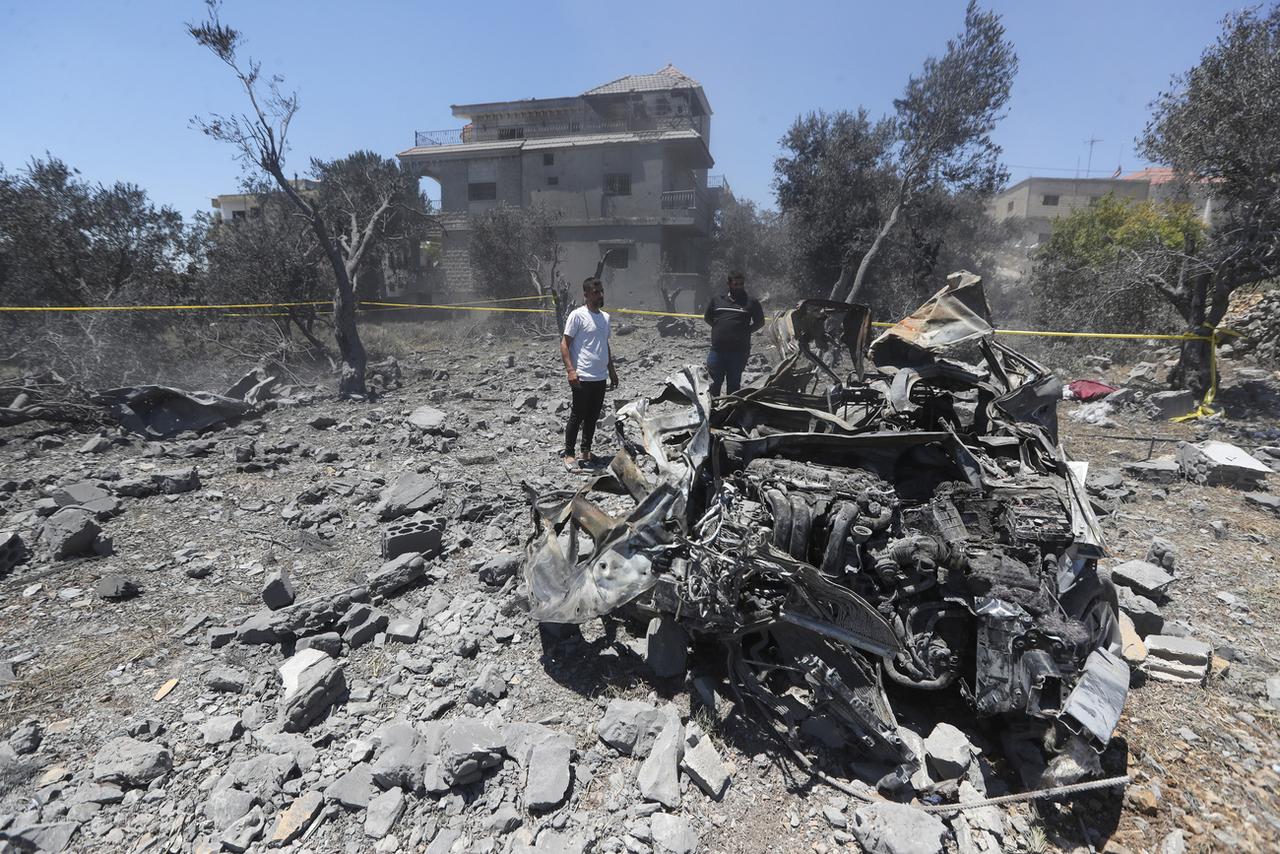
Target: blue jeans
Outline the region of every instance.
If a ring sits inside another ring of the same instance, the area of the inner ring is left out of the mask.
[[[719,396],[723,382],[727,387],[727,392],[731,394],[739,390],[741,386],[741,378],[749,356],[749,351],[723,351],[710,349],[707,359],[707,367],[712,381],[711,392],[713,396]]]

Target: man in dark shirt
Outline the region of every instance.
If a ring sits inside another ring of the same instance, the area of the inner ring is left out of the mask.
[[[735,270],[728,275],[728,293],[714,296],[706,308],[704,319],[711,327],[711,347],[707,360],[707,367],[712,380],[712,395],[719,396],[722,383],[727,384],[727,390],[731,395],[740,388],[742,374],[746,366],[750,352],[750,335],[764,326],[764,315],[760,302],[746,293],[744,273]]]

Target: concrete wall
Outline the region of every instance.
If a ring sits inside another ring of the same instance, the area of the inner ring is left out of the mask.
[[[582,280],[594,272],[602,252],[611,247],[625,247],[627,254],[627,268],[619,269],[606,266],[602,275],[606,289],[606,305],[642,308],[661,308],[660,281],[662,242],[662,229],[658,226],[587,226],[561,228],[556,231],[564,251],[559,269],[571,286],[571,293],[575,299],[580,298]]]
[[[560,211],[565,218],[572,221],[616,217],[655,217],[661,214],[661,194],[664,189],[662,145],[653,144],[592,146],[594,147],[526,150],[522,153],[525,197],[530,205],[542,205],[552,210]],[[606,196],[604,190],[605,174],[626,174],[631,178],[631,194],[624,196]],[[545,155],[551,155],[552,165],[545,164]],[[547,178],[556,178],[556,185],[549,184]]]

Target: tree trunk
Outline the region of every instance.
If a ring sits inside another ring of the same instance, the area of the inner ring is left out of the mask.
[[[359,336],[355,312],[354,286],[343,270],[345,275],[337,278],[334,296],[334,314],[335,336],[342,362],[339,386],[339,393],[341,397],[365,396],[367,392],[365,381],[367,355]]]
[[[1188,388],[1199,398],[1203,397],[1215,380],[1213,360],[1211,353],[1213,345],[1210,341],[1193,340],[1183,342],[1177,364],[1170,374],[1170,386]],[[1199,273],[1189,281],[1189,301],[1185,317],[1189,334],[1209,337],[1225,315],[1227,306],[1227,300],[1214,299],[1210,306],[1209,293],[1215,278],[1209,273]]]
[[[871,246],[861,260],[851,288],[845,300],[852,304],[861,297],[867,271],[871,261],[877,253],[885,238],[896,224],[903,206],[901,197],[892,210],[890,215],[876,236]]]

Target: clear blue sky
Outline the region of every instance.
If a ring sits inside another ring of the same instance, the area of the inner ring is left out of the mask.
[[[799,113],[865,106],[874,114],[886,113],[909,75],[963,25],[962,0],[878,2],[586,2],[582,0],[480,3],[392,0],[367,2],[226,0],[222,19],[247,34],[246,50],[301,94],[288,168],[304,174],[309,157],[333,158],[366,147],[391,156],[413,144],[413,131],[456,127],[449,104],[574,94],[628,73],[651,72],[669,61],[703,84],[713,109],[713,157],[737,194],[773,206],[772,167],[781,135]],[[227,69],[185,34],[183,23],[204,16],[200,0],[64,0],[44,3],[0,0],[0,161],[10,172],[47,150],[95,181],[129,180],[186,215],[209,208],[209,197],[238,188],[240,170],[229,147],[213,142],[188,126],[191,115],[241,109],[243,99]],[[1188,69],[1217,34],[1222,15],[1241,4],[1207,0],[1133,0],[1129,2],[1022,2],[994,2],[1022,61],[1009,112],[997,134],[1015,181],[1032,174],[1069,175],[1086,164],[1089,137],[1099,138],[1091,160],[1095,175],[1145,166],[1132,147],[1147,117],[1147,104],[1175,73]]]

